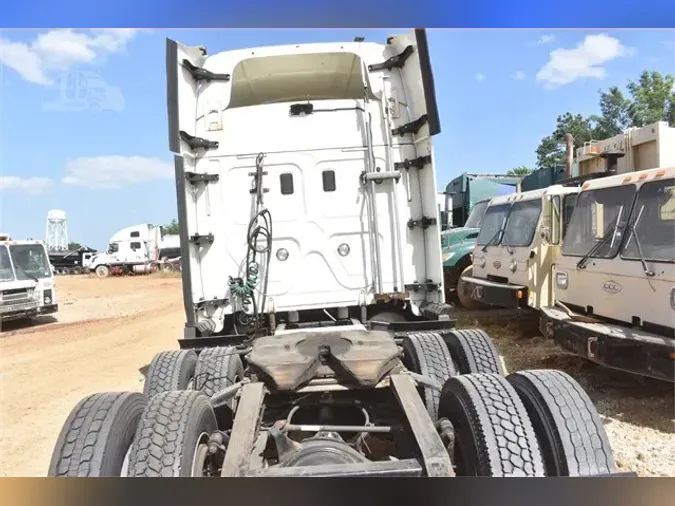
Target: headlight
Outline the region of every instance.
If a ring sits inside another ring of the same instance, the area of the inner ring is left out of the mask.
[[[350,252],[350,248],[348,244],[344,243],[340,245],[339,244],[338,251],[339,255],[343,257],[347,256]]]
[[[289,254],[287,250],[283,248],[280,248],[276,253],[276,258],[280,261],[284,261],[288,259]]]
[[[515,259],[512,259],[509,265],[509,270],[510,268],[511,272],[515,273],[517,269],[517,263]]]
[[[557,288],[563,289],[567,289],[568,285],[568,276],[566,272],[557,272],[555,276],[555,283]]]
[[[484,268],[486,264],[486,260],[485,257],[479,257],[477,260],[479,267]]]

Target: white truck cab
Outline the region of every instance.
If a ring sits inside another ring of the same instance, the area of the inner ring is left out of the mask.
[[[550,187],[493,198],[486,211],[473,253],[473,263],[472,276],[462,277],[462,287],[472,299],[489,305],[507,308],[535,308],[552,304],[554,299],[553,280],[553,266],[557,261],[563,236],[580,187],[555,185]]]
[[[561,346],[591,360],[609,367],[674,382],[675,355],[675,166],[617,175],[587,182],[583,185],[573,212],[555,269],[555,288],[557,304],[542,308],[541,329],[544,334],[555,339]]]
[[[379,312],[395,302],[415,314],[444,301],[432,137],[440,130],[426,41],[423,30],[389,38],[387,44],[360,42],[276,46],[223,52],[208,56],[204,49],[168,41],[167,59],[170,148],[176,155],[175,160],[182,252],[182,271],[188,335],[241,331],[263,314],[288,313],[294,321],[302,311],[347,311]]]
[[[54,278],[47,251],[43,242],[30,240],[24,241],[14,241],[6,234],[0,234],[0,318],[4,321],[27,318],[54,313],[58,311]]]
[[[114,270],[138,272],[145,272],[149,270],[152,263],[158,261],[158,251],[161,232],[160,227],[150,224],[140,224],[121,229],[110,238],[107,251],[96,255],[86,260],[88,268],[100,277],[108,276]]]

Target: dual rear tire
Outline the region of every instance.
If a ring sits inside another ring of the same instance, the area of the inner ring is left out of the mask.
[[[411,370],[444,385],[441,391],[428,386],[420,386],[420,393],[432,420],[449,420],[454,430],[455,439],[452,456],[460,476],[589,476],[614,472],[616,468],[607,434],[593,403],[580,385],[570,376],[560,371],[542,370],[517,372],[506,376],[497,349],[488,335],[481,330],[454,330],[446,334],[422,333],[407,336],[404,342],[404,364]]]
[[[433,421],[451,423],[455,442],[449,449],[458,476],[589,476],[614,472],[616,468],[609,442],[602,423],[590,399],[574,379],[562,372],[545,370],[517,372],[505,377],[497,351],[487,333],[473,330],[456,330],[448,334],[426,333],[409,334],[404,341],[405,366],[433,380],[443,388],[421,387],[420,394]],[[184,350],[159,353],[149,367],[145,393],[115,393],[95,394],[84,399],[73,409],[60,434],[50,463],[49,476],[214,476],[219,463],[210,461],[209,437],[225,426],[209,401],[210,396],[244,376],[241,358],[230,347],[204,351],[198,360],[195,352]]]

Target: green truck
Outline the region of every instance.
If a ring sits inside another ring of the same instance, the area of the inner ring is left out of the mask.
[[[471,265],[470,256],[476,241],[488,203],[494,197],[518,192],[521,177],[495,174],[472,174],[464,173],[452,180],[441,194],[444,201],[439,203],[442,228],[441,237],[446,295],[446,301],[457,303],[468,309],[475,309],[479,307],[477,302],[464,295],[461,289],[461,275],[470,275]]]

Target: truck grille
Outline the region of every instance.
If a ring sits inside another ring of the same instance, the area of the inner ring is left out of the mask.
[[[32,299],[33,293],[33,289],[11,289],[9,290],[2,290],[1,295],[1,302],[4,304],[8,304],[20,302],[28,302]]]

